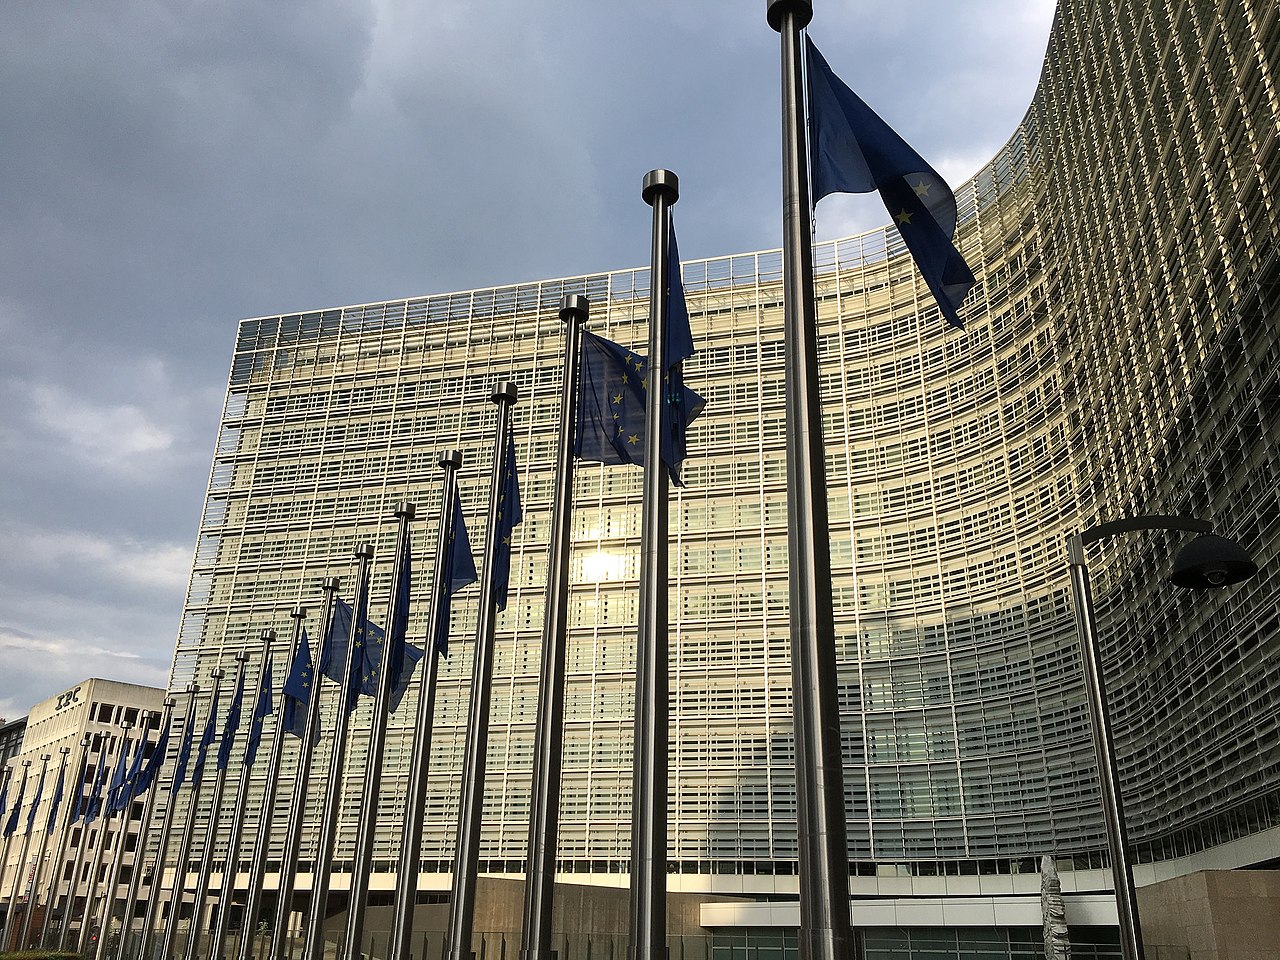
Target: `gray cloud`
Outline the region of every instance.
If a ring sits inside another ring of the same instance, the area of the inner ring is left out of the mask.
[[[247,0],[68,0],[53,4],[12,0],[0,9],[0,312],[0,625],[0,710],[12,712],[92,672],[143,682],[162,682],[178,621],[236,323],[242,317],[638,265],[648,257],[648,211],[638,193],[644,171],[666,165],[681,176],[683,194],[676,213],[684,256],[695,258],[770,247],[780,242],[777,37],[764,22],[763,3],[737,0],[609,4],[586,0],[441,5],[385,0],[254,3]],[[1047,36],[1049,0],[989,0],[982,4],[824,3],[813,33],[836,70],[943,170],[964,177],[1005,140],[1030,100]],[[818,225],[823,236],[880,225],[884,218],[874,197],[824,201]]]

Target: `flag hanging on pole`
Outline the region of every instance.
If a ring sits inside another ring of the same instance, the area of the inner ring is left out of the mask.
[[[132,761],[124,778],[120,789],[112,798],[109,811],[113,813],[125,810],[138,794],[137,785],[138,778],[142,767],[146,742],[145,731],[139,737],[136,745]]]
[[[194,699],[191,699],[190,712],[185,721],[183,737],[175,766],[171,793],[176,793],[181,786],[186,782],[194,736],[195,722]]]
[[[254,765],[261,742],[265,718],[273,712],[272,682],[273,662],[269,655],[263,664],[260,676],[259,691],[250,725],[243,762],[243,766],[247,768]]]
[[[38,806],[41,802],[47,767],[42,770],[28,814],[25,835],[30,835],[35,824]]]
[[[2,832],[5,838],[10,837],[18,828],[20,807],[22,807],[25,790],[26,777],[24,773],[24,777],[20,783],[20,788]]]
[[[86,802],[83,817],[86,827],[96,819],[101,810],[103,801],[102,794],[106,780],[107,757],[104,742],[104,748],[99,754],[92,786]]]
[[[115,813],[121,807],[117,806],[121,793],[124,789],[129,762],[127,745],[122,737],[119,752],[108,789],[102,802],[108,815]]]
[[[65,772],[66,768],[65,754],[59,769],[59,773],[52,798],[46,821],[46,833],[52,833],[56,826],[56,818],[65,793]]]
[[[590,331],[583,331],[578,412],[575,434],[575,456],[583,460],[608,464],[630,464],[644,466],[645,396],[650,379],[649,366],[644,357]],[[684,441],[688,428],[705,406],[704,398],[682,384],[678,369],[672,381],[669,367],[663,378],[669,387],[670,416],[667,435],[663,437],[662,455],[674,482],[679,485],[678,471],[685,454]],[[687,311],[682,310],[685,338],[691,346]],[[692,354],[692,346],[679,360]],[[668,336],[675,332],[669,322]]]
[[[225,718],[217,756],[216,765],[216,770],[225,770],[229,767],[231,753],[242,716],[244,685],[244,678],[243,659],[237,672],[237,680],[235,690]]]
[[[478,580],[478,576],[461,506],[460,498],[455,486],[451,517],[445,553],[444,590],[443,602],[436,614],[436,649],[441,656],[448,657],[448,634],[451,617],[451,601],[454,594]]]
[[[166,757],[172,720],[170,716],[149,757],[141,769],[134,783],[133,794],[135,798],[144,794],[149,790],[157,778]]]
[[[8,776],[4,776],[5,771],[0,770],[0,817],[4,817],[6,813],[8,791],[11,774]]]
[[[314,666],[306,631],[304,626],[294,660],[282,690],[282,700],[283,708],[281,722],[285,731],[300,739],[305,735],[307,706],[310,702],[314,671]]]
[[[498,507],[493,568],[492,600],[498,610],[505,610],[508,601],[513,533],[514,527],[520,524],[523,518],[520,498],[514,439],[512,433],[508,430],[502,485]]]
[[[422,649],[406,641],[410,609],[412,566],[410,545],[406,537],[404,550],[399,568],[399,578],[396,589],[390,634],[381,650],[370,650],[368,656],[374,660],[371,678],[362,692],[377,697],[377,678],[381,660],[384,655],[392,673],[388,711],[394,713],[400,704],[408,688],[413,671],[425,653]]]
[[[84,789],[87,770],[88,748],[82,749],[82,755],[78,773],[74,782],[75,786],[75,795],[69,811],[69,817],[68,824],[72,824],[78,821],[85,815],[87,808]]]
[[[216,728],[219,694],[218,686],[215,685],[204,729],[198,744],[196,759],[192,772],[192,784],[198,784],[202,781],[209,748],[217,740]]]
[[[832,192],[863,193],[877,190],[949,325],[964,327],[957,310],[976,279],[952,243],[958,217],[955,198],[947,183],[903,139],[835,75],[814,44],[806,38],[813,205]]]

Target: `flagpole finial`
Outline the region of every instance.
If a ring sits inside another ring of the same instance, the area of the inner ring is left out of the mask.
[[[222,680],[225,676],[225,670],[220,667],[215,667],[210,673],[211,678],[215,680]]]
[[[579,294],[566,294],[562,297],[559,312],[559,316],[562,321],[568,322],[573,316],[577,316],[580,321],[585,322],[589,314],[590,302],[586,296]]]
[[[198,692],[200,688],[196,682],[192,681],[187,684],[184,691],[189,694],[194,694]]]
[[[416,505],[408,501],[402,501],[397,504],[393,515],[398,519],[402,518],[411,520],[416,517]]]
[[[441,453],[438,462],[440,467],[452,467],[456,469],[460,467],[463,459],[460,451],[456,449],[447,449]]]
[[[270,627],[262,631],[259,638],[265,641],[273,641],[276,639],[277,635],[276,631]]]
[[[122,730],[130,730],[135,724],[131,721],[125,720],[121,720],[119,725]]]
[[[290,613],[290,618],[297,620],[301,620],[306,618],[308,612],[306,607],[300,604],[294,607]]]
[[[65,746],[59,748],[59,753],[64,756],[71,752],[71,748]]]
[[[500,403],[504,400],[513,404],[518,398],[518,387],[513,381],[501,381],[495,385],[491,398],[491,402],[495,403]]]
[[[175,707],[177,702],[175,698],[171,697],[167,697],[163,700],[162,704],[164,707],[171,708]]]
[[[374,549],[371,543],[366,542],[358,545],[353,552],[353,557],[358,560],[361,559],[372,559],[374,555]]]
[[[659,168],[650,171],[643,177],[642,196],[645,202],[652,206],[659,196],[663,196],[670,206],[679,200],[679,180],[675,173],[666,169]]]
[[[776,31],[781,32],[783,23],[786,13],[793,12],[795,17],[797,29],[802,29],[811,21],[813,14],[812,3],[808,0],[768,0],[767,17],[769,25]]]
[[[47,754],[40,755],[41,760],[45,762],[49,761],[51,759],[51,755]]]
[[[326,592],[336,593],[340,587],[341,581],[339,577],[327,577],[322,582],[322,590]]]
[[[242,650],[235,653],[234,660],[238,663],[243,663],[247,662],[249,658],[247,653]]]

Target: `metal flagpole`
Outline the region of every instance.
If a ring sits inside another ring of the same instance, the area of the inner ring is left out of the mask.
[[[563,296],[559,313],[566,326],[566,351],[562,379],[561,412],[557,444],[557,462],[553,501],[533,764],[533,776],[520,960],[555,960],[551,948],[553,903],[560,799],[569,580],[569,554],[572,520],[574,435],[576,430],[581,329],[589,315],[589,301],[585,296],[572,294]]]
[[[186,960],[195,960],[201,932],[206,927],[202,920],[208,900],[208,888],[214,857],[214,852],[230,763],[218,763],[205,834],[198,867],[193,906],[184,953]],[[243,681],[249,655],[243,651],[235,653],[236,671],[235,689],[239,693],[241,708],[243,704]],[[219,752],[230,749],[223,741],[229,736],[234,743],[239,727],[239,721],[234,729],[224,728],[219,739]],[[232,867],[229,863],[224,866],[224,871]]]
[[[371,568],[374,552],[372,545],[365,542],[356,548],[357,576],[339,700],[336,727],[333,736],[324,805],[322,809],[317,855],[313,865],[311,897],[303,955],[309,960],[322,960],[324,953],[324,924],[331,879],[330,875],[340,809],[350,713],[348,706],[356,692],[351,689],[354,682],[359,682],[351,662],[362,653],[356,642],[363,635]],[[312,693],[314,699],[318,692],[318,682]]]
[[[502,495],[505,484],[506,454],[512,407],[517,399],[517,386],[510,381],[496,385],[491,398],[498,408],[479,608],[471,685],[467,735],[455,853],[447,944],[449,960],[470,960],[482,820],[495,630],[497,611],[493,596],[493,583]]]
[[[161,960],[170,960],[174,955],[174,945],[185,892],[187,867],[194,835],[195,819],[202,789],[203,771],[202,766],[197,777],[193,771],[188,792],[188,803],[179,845],[171,889],[170,911],[165,921],[160,951]],[[214,682],[205,722],[206,727],[211,718],[215,717],[222,680],[226,673],[220,666],[212,670],[210,675]],[[163,862],[158,860],[157,869],[163,868]],[[191,928],[195,925],[194,907]],[[205,749],[202,741],[201,750]]]
[[[105,888],[99,937],[94,955],[98,960],[103,960],[107,955],[106,944],[109,936],[121,869],[122,869],[132,805],[131,794],[125,806],[120,812],[121,823]],[[147,738],[147,730],[141,716],[139,722],[139,736],[134,748],[140,756]],[[131,791],[133,787],[126,782],[122,788]]]
[[[398,860],[390,960],[409,960],[412,950],[413,921],[417,897],[423,827],[422,809],[426,798],[432,737],[432,725],[439,660],[437,645],[439,621],[447,599],[448,584],[445,573],[456,486],[456,473],[462,462],[462,454],[456,450],[446,450],[437,461],[443,470],[441,509],[430,592],[430,617],[425,639],[424,672],[420,683],[408,790],[401,829],[401,852]]]
[[[381,665],[376,678],[377,690],[367,752],[362,800],[357,814],[358,820],[354,858],[352,863],[348,911],[344,939],[344,950],[348,957],[359,958],[363,956],[364,922],[377,817],[385,739],[394,677],[390,668],[390,645],[397,606],[400,580],[409,540],[410,523],[415,517],[415,504],[401,501],[396,507],[394,515],[398,522],[397,538]]]
[[[3,927],[3,933],[0,937],[0,949],[6,949],[13,926],[13,921],[26,870],[26,859],[30,849],[30,830],[24,830],[18,861],[12,883],[8,906]],[[51,758],[50,754],[44,754],[39,757],[42,763],[39,784],[43,784],[47,773],[48,763]],[[36,796],[32,800],[32,804],[38,804],[42,791],[38,788]],[[18,945],[18,951],[25,949],[20,941]],[[28,902],[28,913],[32,903]],[[24,761],[24,767],[31,761]]]
[[[642,557],[635,702],[629,936],[630,960],[666,960],[666,890],[669,694],[668,641],[668,473],[661,457],[664,423],[668,301],[670,208],[679,198],[678,177],[670,171],[657,168],[644,176],[642,196],[652,207],[652,229],[648,363],[646,403],[641,553]]]
[[[78,878],[79,868],[84,856],[84,849],[88,836],[88,831],[82,827],[75,855],[71,858],[71,872],[65,904],[59,930],[56,949],[61,952],[65,944],[74,898],[74,893]],[[86,807],[82,805],[87,803],[83,796],[85,767],[78,765],[75,786],[76,790],[74,802],[82,815]],[[85,761],[92,742],[92,737],[86,734],[80,741],[81,751],[81,762]],[[58,859],[64,855],[71,830],[70,820],[64,828],[63,850]],[[55,900],[57,890],[60,884],[56,876],[51,888]],[[46,914],[46,928],[50,917]]]
[[[171,776],[171,786],[160,833],[156,857],[151,876],[144,921],[141,932],[138,956],[138,960],[149,960],[148,949],[153,934],[160,902],[160,892],[163,885],[163,876],[173,829],[176,811],[177,790],[173,785]],[[200,689],[198,684],[191,682],[184,688],[187,695],[184,726],[195,723],[195,698]],[[140,857],[146,850],[140,840],[138,848]],[[159,783],[152,787],[158,793]]]
[[[227,934],[232,897],[239,866],[239,854],[249,788],[251,781],[251,768],[242,763],[241,773],[233,806],[233,817],[228,839],[228,849],[224,865],[217,903],[217,914],[209,955],[212,960],[222,960],[224,947]],[[271,660],[271,647],[276,638],[276,631],[268,628],[261,633],[262,644],[258,680],[254,687],[253,710],[256,714],[258,697],[264,675]],[[211,848],[206,850],[206,863],[210,860]],[[210,828],[215,823],[211,813]]]
[[[0,855],[0,887],[7,873],[8,856],[10,851],[12,835],[4,836],[2,851]],[[6,765],[0,770],[0,774],[3,778],[0,782],[5,788],[11,787],[14,771],[13,767]],[[0,818],[7,819],[10,811],[0,807]],[[24,761],[24,765],[30,762]],[[3,789],[0,793],[5,793]]]
[[[78,950],[83,956],[89,952],[89,940],[96,911],[96,903],[99,884],[98,877],[103,868],[110,826],[114,814],[111,808],[112,796],[112,784],[107,780],[105,794],[101,800],[97,818],[101,824],[88,878],[85,902],[81,917],[78,945]],[[123,732],[119,739],[119,750],[115,762],[116,766],[127,762],[128,750],[130,743],[129,731],[135,724],[122,720],[119,725]]]
[[[27,907],[24,913],[18,939],[17,949],[21,951],[29,949],[32,919],[38,904],[37,891],[40,885],[39,881],[47,851],[49,835],[48,822],[41,832],[41,839],[31,873],[31,879],[27,886]],[[64,747],[60,749],[61,756],[59,772],[60,776],[65,772],[66,758],[69,748]],[[44,783],[45,773],[50,755],[41,755],[43,765],[40,783]],[[36,818],[34,809],[31,815],[31,823]],[[55,794],[50,799],[50,808],[52,809]],[[20,861],[25,860],[25,853]]]
[[[36,892],[40,885],[40,878],[48,851],[48,843],[50,835],[56,827],[56,822],[50,822],[56,815],[57,811],[52,807],[43,832],[36,863],[37,867],[32,886],[32,894],[29,900],[30,906],[25,916],[20,941],[23,950],[31,943],[32,921],[39,898]],[[60,747],[59,783],[65,784],[65,777],[67,758],[71,751],[70,747]],[[49,872],[51,877],[56,878],[57,872],[57,862],[61,856],[60,852],[50,865]],[[46,894],[45,918],[52,910],[52,897]],[[44,921],[42,920],[40,931],[40,943],[43,938]],[[66,831],[61,835],[65,837]]]
[[[295,888],[302,827],[312,766],[313,754],[321,719],[319,670],[320,660],[327,643],[335,608],[336,593],[340,586],[340,578],[330,577],[323,580],[324,607],[321,619],[322,631],[317,644],[311,652],[314,660],[313,679],[304,719],[304,736],[300,739],[296,774],[292,790],[278,882],[278,891],[272,940],[269,956],[275,960],[284,960],[287,955],[292,902]],[[246,935],[241,947],[241,958],[248,958],[249,939]],[[263,869],[268,846],[264,844],[257,869]],[[277,720],[277,742],[282,746],[284,736]],[[278,717],[284,716],[282,703]]]
[[[140,892],[147,843],[159,788],[158,782],[153,781],[148,788],[135,849],[134,863],[124,902],[121,930],[116,953],[117,960],[123,960],[127,954],[128,939],[131,931],[133,917]],[[163,702],[164,710],[158,729],[163,731],[169,727],[176,700],[172,697],[167,697]],[[163,757],[158,762],[163,763]]]
[[[800,883],[799,957],[803,960],[844,960],[860,950],[850,922],[849,876],[831,581],[824,453],[819,385],[810,219],[809,160],[805,138],[801,31],[813,16],[811,0],[768,0],[767,20],[781,35],[783,143],[784,315],[788,505],[789,592]]]
[[[283,700],[276,704],[277,716],[272,736],[257,832],[250,860],[250,869],[238,956],[239,960],[251,960],[262,899],[262,892],[277,794],[279,773],[283,754],[284,732],[280,719],[283,709]],[[296,657],[307,609],[299,604],[290,613],[293,623],[288,653],[280,678],[282,685]]]

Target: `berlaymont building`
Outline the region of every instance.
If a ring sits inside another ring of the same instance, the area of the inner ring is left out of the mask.
[[[958,194],[957,244],[979,280],[964,305],[965,331],[949,330],[891,228],[818,245],[816,273],[854,923],[869,958],[1042,956],[1040,858],[1057,862],[1075,957],[1118,957],[1116,918],[1068,576],[1065,536],[1099,522],[1141,513],[1200,515],[1250,550],[1262,572],[1232,591],[1190,594],[1164,582],[1179,537],[1160,533],[1113,539],[1091,556],[1119,768],[1150,957],[1198,957],[1207,937],[1280,936],[1280,468],[1280,7],[1270,0],[1061,0],[1038,90],[1006,145]],[[425,598],[440,493],[438,452],[460,448],[463,508],[477,544],[485,515],[496,379],[514,379],[522,393],[513,415],[526,519],[516,532],[510,604],[498,620],[481,872],[516,902],[525,859],[563,337],[557,306],[566,292],[590,298],[589,329],[640,350],[645,342],[649,270],[622,271],[259,318],[240,323],[171,683],[174,692],[205,678],[244,650],[256,661],[264,628],[288,636],[294,604],[310,607],[309,635],[320,635],[321,578],[353,579],[353,546],[374,544],[373,609],[380,620],[390,590],[397,501],[416,501],[417,594]],[[670,877],[673,957],[780,957],[795,947],[797,840],[788,635],[781,254],[773,249],[683,264],[697,353],[684,376],[707,400],[671,510]],[[625,933],[642,474],[633,468],[582,465],[575,482],[567,697],[558,881],[622,900],[620,925],[608,929],[609,911],[561,912],[560,956],[609,956],[608,937]],[[453,654],[441,668],[421,869],[424,900],[447,901],[460,788],[477,589],[454,599]],[[416,684],[390,728],[371,891],[389,903],[408,773]],[[340,897],[350,866],[370,700],[356,713],[332,888]],[[514,957],[520,928],[483,909],[475,921],[489,948]],[[304,892],[322,795],[313,788],[297,889]],[[226,837],[192,855],[223,869]],[[270,815],[283,836],[287,789]],[[297,748],[288,746],[281,777],[294,777]],[[426,601],[414,608],[413,632],[426,630]],[[1233,935],[1225,899],[1246,918]]]

